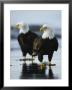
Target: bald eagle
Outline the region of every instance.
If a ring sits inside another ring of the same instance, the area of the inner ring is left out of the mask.
[[[51,61],[53,56],[54,51],[57,51],[58,49],[58,41],[53,32],[51,29],[52,28],[49,28],[45,23],[40,29],[40,31],[44,32],[43,33],[41,37],[39,37],[35,38],[33,46],[33,53],[34,57],[36,55],[38,55],[38,58],[41,63],[42,66],[43,56],[44,55],[48,55],[49,65],[51,65]]]
[[[19,31],[18,40],[20,46],[24,59],[26,58],[26,54],[29,53],[31,55],[32,55],[33,43],[34,39],[38,36],[37,35],[29,30],[29,26],[28,25],[21,22],[22,23],[17,23],[16,26]]]

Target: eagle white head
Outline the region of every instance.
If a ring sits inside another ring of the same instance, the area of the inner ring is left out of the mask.
[[[28,24],[22,23],[24,22],[20,22],[16,24],[16,28],[19,30],[19,33],[24,33],[24,34],[28,32],[29,31],[29,27]]]
[[[53,39],[54,38],[54,34],[51,28],[49,27],[47,27],[49,26],[45,24],[41,26],[43,27],[39,28],[41,29],[39,30],[43,32],[42,37],[43,39],[50,38],[48,39]]]

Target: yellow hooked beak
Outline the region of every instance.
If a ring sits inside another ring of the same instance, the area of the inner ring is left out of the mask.
[[[22,28],[22,25],[21,24],[17,24],[16,27],[18,29]]]
[[[41,32],[43,32],[47,30],[47,27],[43,27],[43,25],[40,29]]]
[[[17,23],[16,28],[19,29],[20,25],[18,24]]]
[[[41,32],[44,32],[44,28],[42,26],[40,29]]]

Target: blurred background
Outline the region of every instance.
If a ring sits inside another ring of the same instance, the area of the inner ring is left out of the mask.
[[[61,36],[61,11],[57,10],[49,10],[51,11],[47,10],[49,11],[46,10],[42,11],[44,10],[39,11],[41,10],[27,10],[23,11],[19,10],[21,11],[17,10],[15,11],[11,11],[10,14],[11,19],[10,17],[10,19],[11,23],[10,21],[11,25],[11,36],[12,38],[17,37],[18,31],[17,29],[16,31],[16,26],[15,28],[16,23],[21,22],[27,23],[30,27],[30,31],[31,30],[34,32],[38,32],[37,34],[39,33],[40,35],[41,33],[37,31],[39,31],[41,25],[46,24],[53,29],[54,33],[59,37]]]
[[[15,25],[17,24],[15,23],[22,22],[27,23],[29,26],[31,31],[41,36],[42,34],[43,33],[39,32],[39,30],[41,26],[41,25],[46,24],[50,27],[51,27],[56,36],[58,40],[59,46],[58,51],[54,53],[52,63],[54,63],[57,65],[51,69],[54,69],[52,70],[54,74],[54,78],[56,79],[56,78],[60,79],[61,77],[61,11],[59,10],[19,10],[21,11],[17,10],[13,10],[15,11],[10,11],[10,23],[11,27],[10,25],[11,29],[11,46],[10,51],[11,49],[11,53],[10,68],[11,66],[10,71],[10,78],[13,79],[21,79],[19,78],[25,79],[24,74],[22,72],[23,68],[23,64],[22,60],[21,63],[19,60],[22,56],[22,51],[21,53],[20,47],[18,43],[17,38],[19,31],[17,30]],[[42,61],[48,62],[48,60],[47,56],[44,56],[44,60]],[[31,79],[36,78],[31,76],[29,77],[28,76],[25,78],[29,78],[28,79],[31,78]],[[41,79],[46,78],[45,75],[41,77],[39,77]],[[36,56],[35,61],[36,62],[38,63],[38,60]],[[49,72],[46,72],[48,77],[49,73]],[[32,56],[27,55],[28,58],[29,56],[29,58]],[[38,78],[38,76],[36,77],[37,78]],[[21,77],[22,76],[24,77]]]

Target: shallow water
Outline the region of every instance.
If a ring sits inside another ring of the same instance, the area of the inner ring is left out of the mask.
[[[39,63],[38,58],[36,55],[34,62],[33,63],[35,64],[32,64],[32,61],[26,61],[26,65],[24,62],[25,61],[20,61],[21,57],[22,59],[22,54],[18,43],[16,39],[12,39],[11,42],[11,54],[10,59],[11,57],[10,64],[10,78],[13,79],[60,79],[61,77],[61,41],[62,40],[58,39],[59,45],[58,51],[56,53],[55,51],[52,59],[52,63],[57,65],[55,66],[50,66],[52,67],[46,66],[42,69],[44,70],[40,70],[39,68],[36,67],[38,67],[40,62]],[[46,55],[44,55],[43,60],[44,63],[48,63],[48,56]],[[28,53],[26,57],[28,58],[32,58],[31,57]]]

